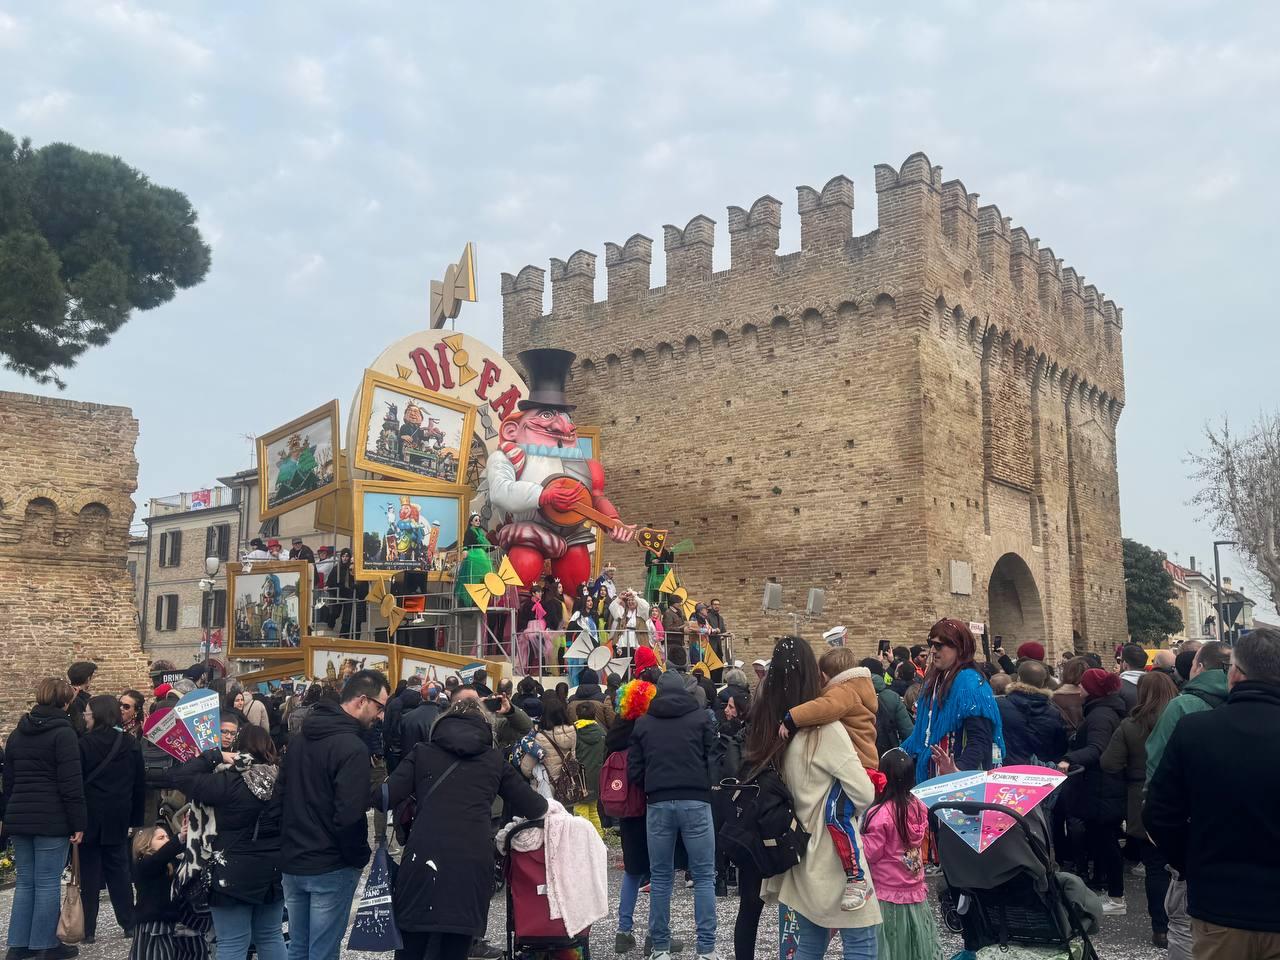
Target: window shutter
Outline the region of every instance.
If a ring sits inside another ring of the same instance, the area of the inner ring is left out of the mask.
[[[229,558],[230,524],[220,524],[217,529],[217,550],[216,554],[221,561],[227,561]]]
[[[167,566],[168,544],[168,532],[160,534],[159,557],[158,565],[163,568]]]
[[[166,612],[167,630],[172,631],[177,630],[178,608],[178,598],[176,594],[167,595],[168,602]]]
[[[171,566],[178,566],[181,561],[182,531],[172,531],[171,538],[170,556]]]
[[[208,628],[211,626],[212,616],[212,594],[204,593],[201,599],[201,628]]]
[[[215,525],[211,525],[206,528],[206,544],[204,556],[207,557],[216,555],[218,529]]]
[[[214,592],[214,609],[213,622],[212,626],[215,628],[224,628],[226,625],[226,611],[227,591],[225,590],[218,590]]]
[[[156,596],[155,615],[155,629],[159,631],[164,629],[163,609],[164,595]],[[162,536],[162,544],[163,542],[163,534]]]

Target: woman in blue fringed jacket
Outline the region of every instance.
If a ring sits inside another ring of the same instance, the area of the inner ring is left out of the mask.
[[[928,640],[930,664],[917,707],[917,717],[913,734],[900,746],[916,758],[917,783],[956,770],[987,770],[999,765],[1005,749],[1000,716],[992,689],[974,661],[976,643],[967,625],[959,620],[949,618],[938,621],[931,629]]]

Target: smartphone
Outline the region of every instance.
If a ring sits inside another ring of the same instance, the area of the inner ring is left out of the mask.
[[[502,706],[502,698],[498,696],[483,698],[484,706],[491,712],[498,712]]]
[[[891,653],[891,641],[888,639],[880,639],[878,646],[878,652],[881,654],[887,654]]]

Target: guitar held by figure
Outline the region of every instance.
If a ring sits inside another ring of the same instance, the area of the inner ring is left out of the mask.
[[[543,494],[540,500],[540,510],[547,519],[562,526],[572,526],[584,523],[594,524],[607,531],[610,538],[616,542],[625,543],[634,542],[653,553],[661,553],[668,531],[649,528],[638,529],[637,525],[624,524],[619,518],[608,516],[595,508],[590,490],[578,480],[565,476],[550,478],[545,482]]]

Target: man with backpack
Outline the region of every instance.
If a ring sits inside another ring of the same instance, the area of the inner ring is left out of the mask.
[[[646,714],[635,722],[628,753],[628,779],[643,786],[647,803],[646,818],[651,879],[649,926],[653,960],[671,960],[670,908],[676,840],[680,837],[688,854],[689,870],[693,877],[698,958],[714,958],[716,937],[715,858],[716,847],[711,806],[711,788],[716,760],[716,739],[711,717],[687,689],[680,673],[667,672],[658,680],[657,694]]]
[[[878,698],[878,707],[876,721],[876,731],[877,751],[880,756],[889,750],[899,746],[913,732],[913,724],[910,714],[900,696],[887,685],[884,675],[884,663],[879,659],[870,657],[861,661],[859,665],[870,670],[872,683]]]

